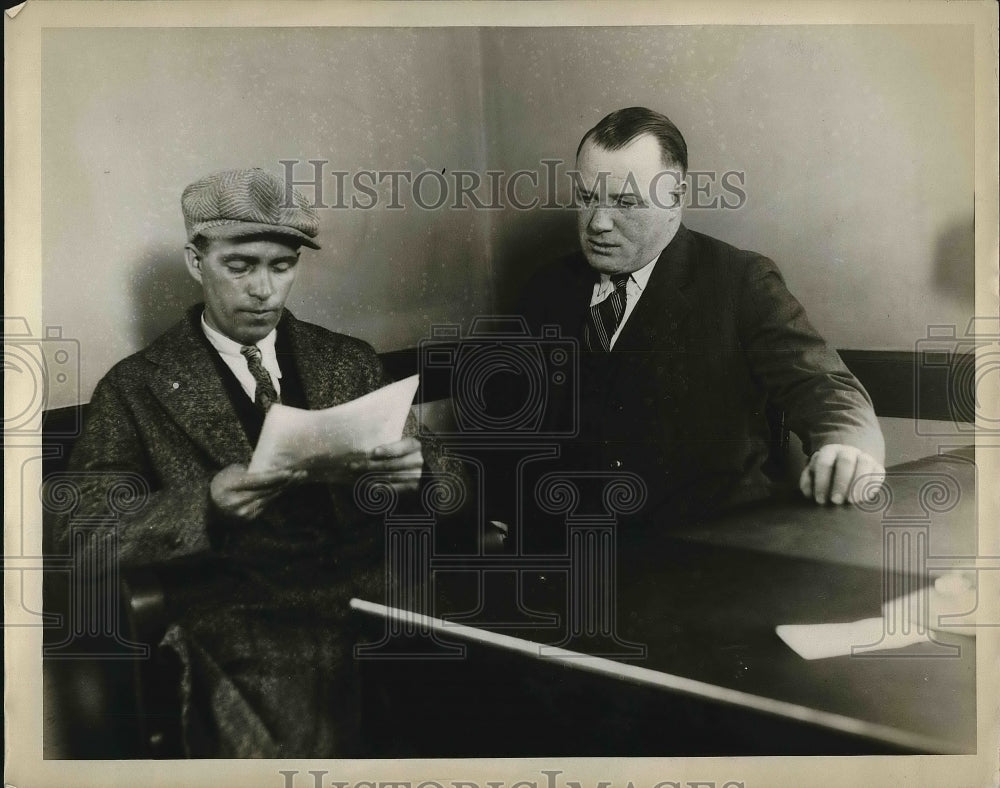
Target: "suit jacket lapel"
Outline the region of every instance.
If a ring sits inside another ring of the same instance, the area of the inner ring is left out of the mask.
[[[247,462],[252,453],[252,448],[226,392],[211,355],[213,351],[198,334],[197,316],[201,310],[200,306],[145,351],[146,358],[158,367],[149,384],[151,392],[187,436],[221,466]]]
[[[690,279],[694,262],[693,236],[682,223],[674,237],[660,255],[640,299],[625,325],[612,352],[681,349],[679,345],[679,330],[693,305],[692,300],[683,292]]]
[[[674,237],[659,257],[642,295],[610,355],[619,359],[612,397],[635,403],[637,391],[652,399],[652,404],[630,411],[629,418],[637,419],[653,435],[663,438],[682,420],[681,403],[689,401],[689,361],[683,327],[694,305],[691,297],[685,292],[695,266],[693,236],[681,225]]]

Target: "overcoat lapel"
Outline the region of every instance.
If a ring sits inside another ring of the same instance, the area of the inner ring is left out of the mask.
[[[180,322],[145,351],[146,358],[157,367],[149,382],[150,392],[187,436],[220,466],[247,462],[252,453],[252,447],[231,403],[205,341],[195,333],[199,329],[189,313],[188,318]]]
[[[278,332],[285,332],[287,339],[287,346],[291,352],[290,362],[296,365],[306,403],[307,409],[320,409],[340,403],[331,400],[329,376],[332,372],[333,363],[324,363],[327,352],[315,342],[308,332],[300,330],[298,322],[289,311],[285,310],[278,327]],[[279,363],[285,370],[285,360],[279,357]]]
[[[308,330],[307,326],[299,321],[286,309],[278,328],[279,334],[284,331],[287,338],[287,345],[291,352],[290,362],[295,364],[302,387],[308,409],[324,409],[350,401],[367,390],[367,383],[358,379],[359,367],[345,361],[345,356],[331,351],[330,339],[319,340],[317,334]],[[284,359],[278,359],[284,371]]]

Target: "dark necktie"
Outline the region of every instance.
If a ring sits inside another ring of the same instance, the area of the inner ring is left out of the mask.
[[[596,350],[611,351],[611,340],[620,323],[625,312],[627,300],[626,287],[631,274],[621,274],[610,277],[615,290],[600,302],[590,307],[590,312],[586,327],[586,343],[589,349]]]
[[[255,405],[265,413],[273,403],[281,401],[269,374],[262,364],[262,355],[259,347],[253,346],[241,346],[241,352],[247,360],[248,368],[256,383]]]

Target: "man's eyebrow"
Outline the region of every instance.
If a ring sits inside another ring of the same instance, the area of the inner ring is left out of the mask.
[[[221,261],[224,262],[240,261],[253,262],[259,262],[260,258],[254,255],[240,252],[231,252],[221,256]]]
[[[606,196],[616,198],[624,196],[641,197],[641,193],[642,192],[630,189],[626,191],[603,190]],[[583,188],[578,185],[574,185],[574,187],[582,196],[589,196],[597,193],[596,191]]]

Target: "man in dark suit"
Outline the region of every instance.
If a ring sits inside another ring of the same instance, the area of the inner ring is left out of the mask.
[[[59,531],[63,551],[70,551],[71,522],[115,513],[118,526],[90,529],[80,561],[92,563],[115,550],[120,567],[167,562],[189,564],[192,586],[169,590],[168,606],[173,622],[162,644],[177,654],[183,672],[185,745],[189,755],[239,757],[327,757],[351,751],[350,633],[346,628],[347,600],[357,594],[378,598],[383,572],[380,525],[353,506],[352,482],[364,473],[378,472],[402,492],[416,490],[426,469],[444,470],[447,464],[433,444],[419,441],[411,418],[403,439],[361,455],[330,461],[323,470],[250,472],[247,467],[267,410],[275,402],[316,410],[349,401],[388,383],[373,348],[363,342],[296,319],[283,307],[299,268],[300,246],[317,249],[318,218],[298,191],[286,203],[284,183],[258,168],[215,173],[185,188],[181,201],[189,241],[184,250],[188,271],[202,286],[204,300],[150,346],[117,364],[96,387],[83,433],[72,452],[69,467],[77,504]]]
[[[683,136],[668,118],[647,108],[627,108],[610,114],[584,135],[577,152],[578,231],[582,254],[543,270],[529,286],[523,312],[535,329],[553,324],[580,341],[580,383],[575,395],[579,434],[564,446],[563,467],[595,471],[632,471],[645,481],[648,499],[640,518],[658,524],[705,515],[739,503],[766,498],[775,486],[763,470],[770,438],[765,406],[783,410],[788,427],[800,436],[810,460],[799,481],[802,493],[820,504],[851,501],[883,473],[884,443],[868,394],[811,325],[771,260],[687,229],[682,222],[682,198],[686,189],[687,151]],[[550,410],[568,420],[575,409],[566,401]]]

